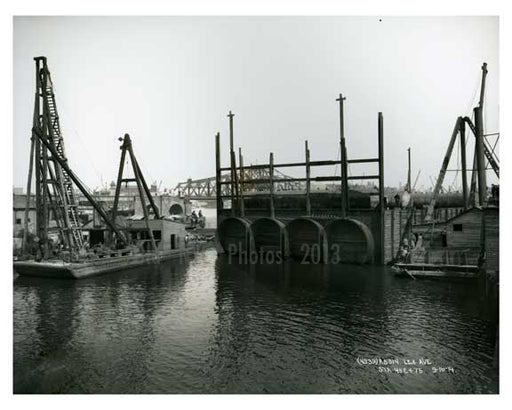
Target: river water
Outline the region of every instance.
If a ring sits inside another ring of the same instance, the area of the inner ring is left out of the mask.
[[[493,360],[497,323],[495,310],[477,286],[395,278],[387,268],[376,267],[304,265],[291,261],[281,265],[240,265],[210,248],[199,252],[194,258],[77,281],[18,277],[14,283],[14,393],[496,393],[498,389],[498,369]]]

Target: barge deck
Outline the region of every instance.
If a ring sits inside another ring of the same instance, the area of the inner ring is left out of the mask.
[[[157,254],[153,253],[143,253],[125,256],[119,256],[109,257],[93,260],[86,260],[82,262],[67,262],[60,260],[52,261],[50,260],[38,262],[34,260],[24,261],[15,261],[13,265],[15,272],[21,276],[31,276],[51,278],[72,279],[80,279],[132,268],[142,266],[157,264],[163,261],[186,257],[190,256],[194,252],[194,248],[161,251]]]

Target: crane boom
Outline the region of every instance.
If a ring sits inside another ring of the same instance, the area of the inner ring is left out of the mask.
[[[462,117],[458,117],[456,121],[454,129],[442,164],[439,175],[436,182],[433,192],[430,204],[428,205],[427,212],[425,218],[426,221],[430,221],[432,218],[435,205],[436,201],[441,189],[447,169],[453,150],[457,137],[462,119]]]

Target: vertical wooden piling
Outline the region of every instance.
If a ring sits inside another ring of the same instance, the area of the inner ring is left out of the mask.
[[[343,102],[346,98],[339,94],[339,98],[335,100],[339,102],[340,128],[340,162],[341,184],[341,216],[344,217],[346,216],[347,209],[349,205],[348,186],[348,167],[347,160],[345,139],[344,134],[344,109]]]
[[[231,213],[234,217],[236,213],[236,199],[238,199],[238,185],[236,167],[236,162],[234,148],[234,143],[233,120],[234,115],[230,110],[228,115],[229,119],[230,141],[230,164],[231,176],[230,180],[231,196]]]
[[[217,220],[219,220],[219,212],[223,207],[222,191],[221,178],[221,168],[220,145],[220,133],[218,132],[215,136],[215,144],[216,166],[216,192],[217,214]]]
[[[243,162],[243,158],[240,146],[239,148],[239,171],[240,177],[239,181],[240,185],[239,192],[239,204],[240,216],[243,217],[245,216],[244,191],[244,179]]]
[[[460,121],[459,127],[461,156],[462,178],[462,184],[463,198],[464,210],[468,209],[469,205],[468,200],[467,171],[466,148],[465,132],[465,128],[466,122],[464,121]]]
[[[270,212],[270,216],[271,218],[275,218],[275,213],[274,192],[274,164],[273,153],[271,152],[269,156],[269,190]]]
[[[308,141],[306,139],[305,144],[305,149],[306,171],[306,215],[309,216],[311,215],[311,207],[310,190],[311,186],[310,175],[311,170],[310,161],[310,153],[308,145]]]
[[[385,220],[384,187],[384,144],[383,117],[382,112],[378,112],[378,147],[379,181],[379,197],[380,219],[380,263],[385,264]]]
[[[476,150],[477,160],[478,178],[478,182],[479,202],[480,206],[485,206],[487,202],[487,198],[486,167],[485,161],[484,146],[482,108],[480,107],[475,107],[474,110],[475,123],[476,135]]]

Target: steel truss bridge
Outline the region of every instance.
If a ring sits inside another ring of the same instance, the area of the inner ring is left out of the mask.
[[[217,194],[216,177],[211,177],[207,178],[194,180],[189,179],[185,182],[180,182],[172,190],[173,194],[186,199],[205,200],[215,200]],[[274,169],[274,192],[291,192],[304,191],[307,184],[303,181],[297,181],[290,177]],[[269,168],[247,168],[243,170],[243,180],[247,181],[264,180],[268,180],[270,176]],[[244,195],[259,194],[257,193],[269,192],[270,188],[270,183],[259,182],[255,183],[249,182],[243,184],[243,189]],[[229,197],[231,193],[230,174],[225,174],[221,176],[222,196]],[[238,181],[240,181],[239,172],[237,169]]]

